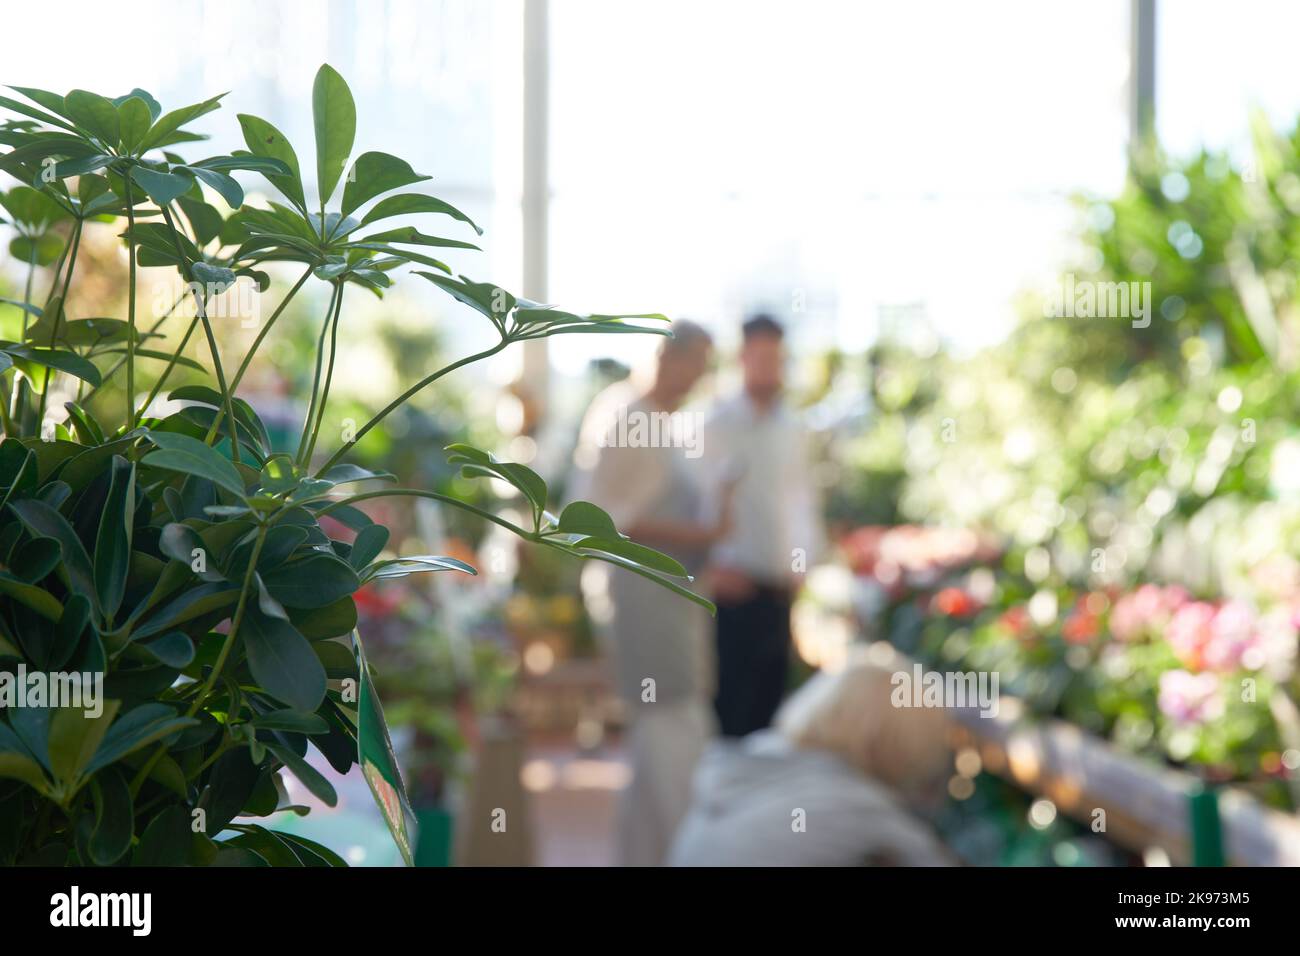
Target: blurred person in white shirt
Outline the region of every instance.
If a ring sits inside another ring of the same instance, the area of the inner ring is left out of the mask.
[[[740,362],[744,382],[741,393],[718,404],[704,427],[701,446],[717,487],[728,477],[734,484],[734,522],[712,550],[709,577],[718,612],[716,617],[717,683],[715,707],[722,735],[739,737],[768,726],[785,692],[791,649],[790,612],[803,573],[822,546],[818,498],[813,485],[808,430],[782,399],[786,354],[783,327],[768,315],[757,315],[743,323]]]
[[[652,866],[662,864],[676,827],[688,804],[692,771],[714,729],[711,705],[713,673],[709,618],[702,608],[635,574],[590,561],[583,570],[582,585],[587,605],[609,649],[628,722],[626,744],[633,776],[620,801],[618,843],[622,865]],[[608,512],[619,529],[637,542],[671,555],[695,574],[701,569],[709,548],[726,531],[727,506],[718,510],[716,521],[705,521],[695,413],[682,410],[682,404],[709,368],[713,345],[707,332],[695,323],[680,320],[672,325],[673,337],[663,341],[648,384],[618,383],[595,398],[583,423],[575,456],[574,499],[590,501]]]

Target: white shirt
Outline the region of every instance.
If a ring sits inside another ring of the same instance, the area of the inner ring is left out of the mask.
[[[729,477],[740,475],[733,499],[733,529],[713,548],[713,562],[745,571],[763,583],[782,584],[795,572],[809,568],[823,546],[818,499],[814,483],[808,433],[803,423],[780,401],[766,411],[760,411],[744,393],[718,404],[703,428],[701,446],[711,488],[719,491]]]
[[[626,703],[635,708],[644,704],[645,679],[654,680],[654,703],[707,697],[712,691],[712,670],[707,613],[698,606],[631,572],[590,561],[583,570],[582,585],[593,617],[610,644],[618,686]],[[657,446],[620,441],[619,422],[659,411],[646,399],[620,384],[599,395],[582,426],[572,491],[576,500],[587,500],[605,510],[623,533],[641,521],[689,524],[700,520],[701,497],[686,450],[668,434]],[[669,554],[695,573],[704,558],[703,553],[644,537],[637,542]]]

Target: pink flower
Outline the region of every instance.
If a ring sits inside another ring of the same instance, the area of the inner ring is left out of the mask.
[[[1110,631],[1116,639],[1127,642],[1158,634],[1168,622],[1171,615],[1188,600],[1188,594],[1183,588],[1176,586],[1160,587],[1153,584],[1146,584],[1118,599],[1110,616]]]
[[[1256,616],[1252,608],[1241,601],[1233,600],[1220,607],[1214,619],[1211,638],[1204,648],[1204,663],[1210,669],[1221,673],[1234,670],[1241,665],[1248,652],[1259,645]],[[1257,659],[1251,661],[1257,669],[1260,663]]]
[[[1219,693],[1219,682],[1216,676],[1208,673],[1194,674],[1184,670],[1173,670],[1160,675],[1158,702],[1161,712],[1178,724],[1199,723],[1221,717],[1224,711],[1224,702]]]
[[[1263,670],[1272,678],[1279,681],[1288,681],[1294,673],[1297,653],[1297,631],[1300,626],[1300,618],[1296,615],[1300,607],[1300,601],[1278,605],[1260,618],[1258,629],[1258,644],[1244,651],[1242,663],[1246,668]]]
[[[1174,614],[1166,629],[1165,635],[1175,654],[1186,667],[1193,671],[1202,671],[1206,666],[1206,649],[1214,637],[1214,622],[1217,611],[1214,605],[1206,602],[1192,602],[1184,605]]]

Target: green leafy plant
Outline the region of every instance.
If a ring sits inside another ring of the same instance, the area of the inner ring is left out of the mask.
[[[386,219],[440,216],[478,231],[466,215],[430,194],[397,191],[429,179],[395,156],[367,151],[351,162],[357,112],[343,77],[324,65],[313,87],[317,194],[311,204],[294,147],[266,120],[239,115],[247,149],[190,162],[172,150],[201,140],[189,124],[219,107],[221,96],[167,113],[139,88],[115,100],[82,90],[59,94],[18,86],[0,105],[21,117],[0,125],[0,168],[19,182],[0,199],[18,233],[9,250],[27,270],[18,339],[0,342],[4,438],[0,454],[0,863],[342,865],[328,848],[250,821],[292,809],[279,774],[285,769],[325,804],[337,800],[332,784],[305,759],[311,744],[341,773],[359,763],[407,859],[409,806],[365,660],[352,594],[366,582],[431,571],[475,572],[460,560],[436,555],[400,556],[386,552],[389,534],[356,506],[381,496],[426,496],[496,523],[545,548],[618,565],[699,602],[680,564],[621,535],[603,510],[582,501],[551,515],[546,485],[534,471],[465,444],[448,448],[464,476],[500,478],[521,493],[529,520],[522,526],[440,491],[390,487],[347,493],[349,486],[395,480],[346,461],[357,442],[431,382],[522,341],[567,334],[665,332],[661,315],[582,315],[535,303],[459,275],[418,249],[477,247]],[[316,465],[348,293],[358,288],[381,297],[405,267],[482,315],[497,342],[416,381]],[[296,449],[274,449],[259,414],[236,393],[258,349],[297,294],[312,280],[326,284],[330,302],[318,330],[310,404]],[[116,227],[128,253],[126,318],[75,318],[66,313],[85,230],[93,222]],[[265,293],[274,285],[267,266],[301,266],[231,375],[208,313],[212,300],[243,278]],[[155,345],[168,311],[143,329],[136,307],[137,270],[175,269],[196,313],[174,348]],[[102,708],[14,697],[32,673],[102,677]],[[215,385],[187,385],[168,394],[185,407],[162,418],[148,413],[177,364],[193,334],[201,328]],[[234,172],[257,173],[286,200],[253,207]],[[54,423],[49,398],[61,375],[78,384],[65,420]],[[101,388],[119,373],[125,378],[123,407],[105,413]],[[146,402],[137,406],[137,365],[162,362]],[[350,542],[331,538],[319,520],[328,515],[356,533]],[[48,292],[36,298],[38,270],[50,270]],[[215,192],[233,212],[225,215],[207,198]]]

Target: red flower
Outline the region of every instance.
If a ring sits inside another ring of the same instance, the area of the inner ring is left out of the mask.
[[[1016,605],[1009,608],[1001,614],[998,620],[999,625],[1012,635],[1017,637],[1021,636],[1027,631],[1029,624],[1029,617],[1027,609],[1022,605]]]
[[[1082,608],[1077,608],[1068,618],[1063,626],[1063,636],[1068,643],[1085,644],[1091,642],[1100,632],[1099,617]]]
[[[972,596],[957,587],[947,587],[937,593],[931,603],[932,610],[949,617],[968,617],[974,614],[978,609],[978,604]]]

